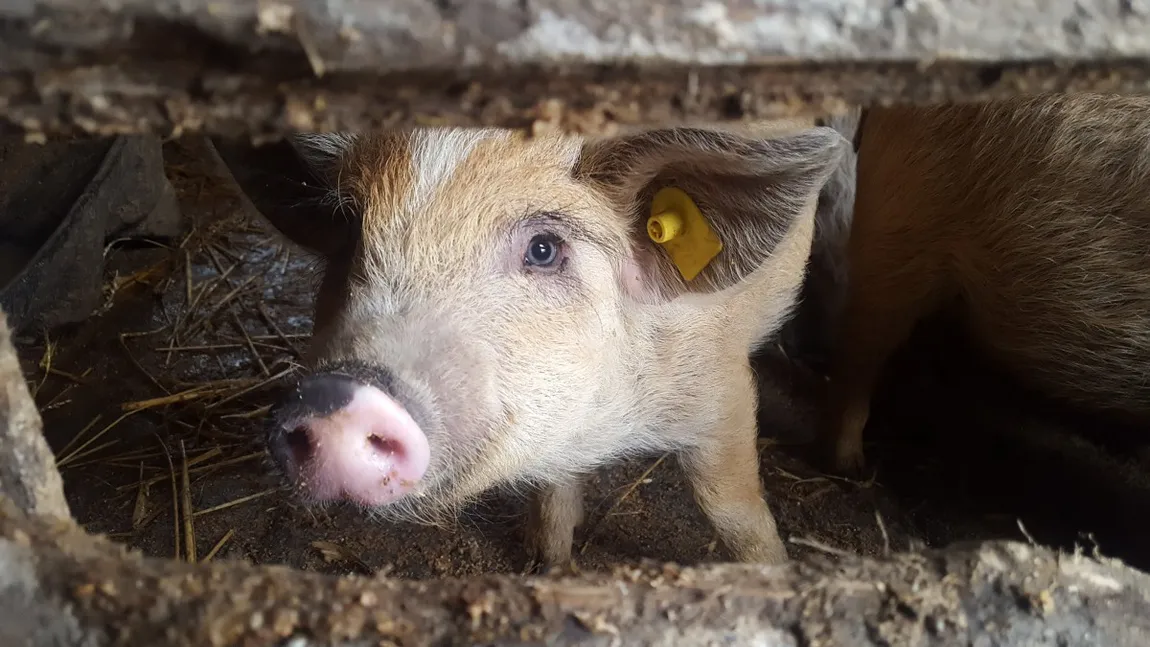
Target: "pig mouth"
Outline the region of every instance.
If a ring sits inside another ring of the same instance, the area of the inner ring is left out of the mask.
[[[374,508],[390,505],[422,490],[431,460],[430,444],[407,399],[397,396],[396,381],[388,372],[362,365],[343,364],[322,368],[302,378],[284,391],[271,412],[266,438],[267,447],[274,463],[305,498],[318,502],[350,501]]]

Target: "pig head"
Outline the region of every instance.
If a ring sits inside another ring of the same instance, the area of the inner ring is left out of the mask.
[[[816,196],[849,144],[829,128],[800,128],[759,138],[708,129],[662,129],[596,140],[558,134],[538,137],[494,129],[431,129],[363,134],[303,134],[282,145],[224,155],[249,198],[283,232],[324,259],[308,370],[273,411],[266,442],[275,461],[304,498],[315,501],[349,500],[383,513],[429,521],[497,485],[527,485],[536,492],[529,546],[549,564],[570,558],[571,533],[581,518],[580,476],[630,452],[679,451],[701,504],[737,559],[773,562],[786,558],[773,518],[762,497],[756,448],[755,391],[747,355],[783,323],[795,304],[810,249]],[[723,250],[689,282],[645,229],[655,192],[666,185],[680,188],[692,198],[723,243]]]

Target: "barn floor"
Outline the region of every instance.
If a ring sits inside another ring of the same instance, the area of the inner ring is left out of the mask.
[[[259,441],[271,383],[296,366],[310,327],[310,262],[244,213],[229,183],[204,160],[197,143],[168,144],[168,173],[179,192],[191,234],[169,247],[142,245],[111,251],[106,272],[108,306],[81,326],[22,338],[21,355],[65,480],[72,511],[89,531],[105,533],[150,555],[186,559],[243,559],[329,572],[382,572],[412,578],[523,570],[521,503],[495,492],[450,528],[382,525],[350,507],[306,508],[293,501],[266,470]],[[827,476],[803,459],[804,446],[780,441],[764,428],[762,471],[773,510],[795,556],[811,550],[862,552],[869,555],[921,545],[940,546],[956,540],[1031,536],[1040,543],[1096,550],[1150,569],[1150,460],[1136,435],[1038,403],[979,366],[945,332],[927,333],[901,358],[876,406],[868,450],[876,475],[865,483]],[[588,521],[576,537],[576,554],[585,569],[650,558],[690,563],[726,559],[671,457],[640,457],[598,474],[587,487]],[[176,508],[193,511],[190,524],[177,521]],[[1090,442],[1070,433],[1076,428],[1091,431]]]

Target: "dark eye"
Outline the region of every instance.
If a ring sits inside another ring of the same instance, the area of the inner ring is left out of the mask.
[[[531,238],[528,244],[524,259],[525,265],[544,268],[555,266],[561,259],[561,252],[562,242],[554,236],[543,234],[539,234]]]

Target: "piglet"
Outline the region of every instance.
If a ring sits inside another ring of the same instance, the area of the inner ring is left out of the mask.
[[[1150,361],[1150,98],[1082,93],[1038,95],[984,103],[928,107],[895,106],[869,109],[861,119],[856,200],[845,262],[849,269],[847,296],[837,338],[822,436],[834,464],[844,472],[856,472],[864,465],[863,436],[873,390],[887,360],[921,319],[945,309],[960,316],[971,338],[993,362],[1031,388],[1091,411],[1144,422],[1150,419],[1150,384],[1145,377]]]
[[[432,520],[498,485],[529,485],[533,490],[527,548],[543,566],[561,565],[571,558],[573,532],[584,515],[580,482],[589,471],[635,453],[674,451],[680,458],[701,506],[736,560],[777,564],[787,557],[759,479],[755,385],[747,357],[785,322],[797,299],[811,247],[817,197],[850,144],[832,128],[778,124],[748,134],[705,128],[656,129],[595,139],[553,133],[533,137],[511,130],[434,128],[365,134],[310,134],[230,160],[235,176],[261,212],[290,237],[325,259],[306,374],[273,410],[266,442],[275,461],[305,500],[350,501],[398,518]]]

